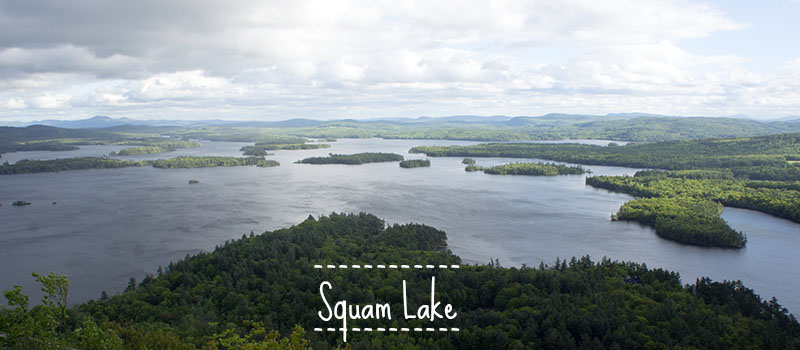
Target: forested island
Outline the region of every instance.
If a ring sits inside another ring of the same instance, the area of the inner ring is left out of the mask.
[[[245,166],[252,165],[260,167],[270,167],[280,165],[276,160],[266,160],[262,157],[245,157],[247,158],[202,156],[203,157],[177,157],[169,159],[135,161],[95,157],[89,157],[67,158],[47,160],[21,160],[13,164],[6,164],[0,165],[0,175],[22,174],[48,172],[56,172],[72,170],[118,168],[151,166],[157,168],[188,168]]]
[[[580,166],[569,166],[552,163],[511,163],[481,169],[487,174],[498,175],[518,175],[541,176],[550,176],[574,174],[582,174],[587,173],[587,170]],[[476,170],[467,170],[471,172]]]
[[[133,155],[156,154],[170,152],[182,148],[193,148],[200,147],[203,145],[195,141],[173,140],[156,140],[154,141],[148,141],[138,142],[138,141],[118,143],[116,144],[145,144],[140,146],[125,148],[117,152],[112,152],[108,155],[115,156],[128,156]]]
[[[730,228],[720,216],[722,205],[760,211],[800,223],[800,170],[795,160],[800,158],[800,134],[794,133],[744,138],[676,141],[608,147],[573,144],[541,144],[521,143],[485,144],[469,146],[424,146],[411,148],[411,153],[424,153],[429,156],[537,158],[575,163],[665,169],[671,170],[648,170],[637,172],[634,177],[616,176],[603,176],[587,177],[586,183],[594,187],[625,193],[640,198],[625,204],[612,218],[616,220],[632,220],[651,225],[660,236],[686,244],[739,248],[747,244],[745,235]],[[477,166],[465,160],[467,171],[488,171],[483,167]]]
[[[457,306],[458,317],[448,322],[398,318],[382,323],[351,319],[348,327],[459,327],[458,332],[350,332],[346,345],[353,349],[413,349],[422,348],[455,349],[589,349],[733,348],[792,349],[800,348],[800,323],[775,301],[765,301],[739,282],[715,282],[705,278],[685,286],[676,273],[629,262],[593,261],[588,258],[558,260],[551,266],[505,268],[495,261],[487,265],[464,265],[453,253],[440,248],[446,240],[445,232],[420,224],[388,225],[377,217],[361,213],[309,218],[297,226],[225,242],[212,252],[193,255],[162,268],[139,283],[132,279],[123,294],[109,296],[103,291],[101,298],[72,308],[66,308],[67,276],[35,274],[35,278],[48,288],[46,303],[31,310],[25,293],[18,286],[4,293],[8,306],[0,306],[0,346],[57,347],[120,349],[205,349],[246,348],[332,349],[344,345],[339,331],[311,331],[317,327],[335,327],[320,320],[317,311],[324,309],[319,293],[319,282],[331,279],[339,292],[336,297],[360,304],[387,302],[395,309],[401,309],[403,279],[413,291],[430,287],[430,275],[436,275],[436,299]],[[441,265],[460,264],[460,269],[330,270],[313,268],[315,264],[376,264],[381,262]],[[408,301],[415,305],[426,303],[428,293],[412,293]]]
[[[318,143],[307,143],[309,140],[303,137],[291,136],[270,136],[270,137],[261,141],[257,142],[252,146],[244,146],[240,149],[245,155],[260,156],[264,156],[268,155],[268,150],[301,150],[312,149],[329,148],[330,144]]]
[[[398,164],[402,168],[407,168],[426,167],[430,167],[431,163],[430,160],[426,159],[414,159],[410,160],[403,160]]]
[[[348,154],[350,155],[340,154],[330,154],[326,157],[311,157],[300,160],[298,163],[313,164],[343,164],[354,165],[378,162],[390,162],[401,161],[405,158],[401,155],[392,153],[385,153],[363,152],[365,153]]]

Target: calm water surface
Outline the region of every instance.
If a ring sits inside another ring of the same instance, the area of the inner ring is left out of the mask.
[[[800,310],[800,279],[795,278],[800,262],[795,257],[800,248],[800,225],[756,212],[729,208],[722,215],[734,228],[748,233],[749,245],[741,250],[697,248],[678,244],[657,237],[651,229],[635,223],[611,222],[608,217],[631,197],[585,186],[583,175],[549,177],[501,176],[465,172],[460,158],[432,158],[431,168],[402,169],[395,163],[378,163],[353,166],[293,164],[296,160],[317,155],[374,151],[401,153],[408,158],[425,158],[421,155],[406,153],[410,146],[468,144],[472,142],[443,141],[359,139],[335,141],[329,149],[277,152],[271,157],[282,164],[274,168],[239,167],[233,168],[181,169],[128,168],[88,170],[5,176],[0,177],[0,289],[8,289],[16,282],[32,295],[38,290],[29,274],[33,271],[69,274],[71,303],[98,297],[103,289],[113,294],[123,289],[131,275],[138,279],[188,254],[209,251],[226,240],[296,224],[308,217],[335,212],[370,212],[392,223],[421,222],[447,231],[450,248],[468,263],[485,263],[498,258],[503,266],[535,265],[552,262],[558,257],[587,256],[635,261],[680,272],[685,283],[693,283],[698,276],[709,276],[715,280],[740,279],[763,296],[775,297],[792,311]],[[204,147],[123,159],[154,159],[185,155],[241,155],[238,149],[247,143],[203,142]],[[106,155],[120,146],[89,146],[73,152],[21,152],[2,155],[4,160]],[[610,175],[633,174],[637,169],[614,167],[588,166],[595,174]],[[496,158],[476,158],[479,165],[490,165],[523,160]],[[11,207],[14,200],[29,200],[32,206]],[[189,186],[188,179],[198,179],[201,183]]]

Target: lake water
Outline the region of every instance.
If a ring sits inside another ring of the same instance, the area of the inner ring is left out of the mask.
[[[659,238],[650,228],[630,222],[610,222],[609,217],[631,197],[585,186],[583,175],[549,177],[501,176],[465,172],[460,158],[431,158],[431,168],[402,169],[395,163],[376,163],[353,166],[294,164],[295,160],[329,153],[392,152],[423,159],[424,155],[406,153],[411,146],[469,144],[474,142],[417,140],[344,139],[331,143],[332,149],[280,151],[268,158],[278,160],[282,166],[271,168],[242,167],[193,169],[166,169],[144,168],[104,169],[4,176],[0,177],[0,289],[8,289],[16,282],[34,297],[38,289],[29,273],[52,271],[70,276],[70,303],[98,297],[103,289],[112,294],[122,290],[132,275],[139,281],[143,276],[188,254],[213,250],[215,246],[253,231],[257,233],[297,224],[310,215],[317,216],[334,212],[370,212],[392,223],[420,222],[447,231],[450,249],[468,263],[484,263],[497,258],[503,266],[550,264],[557,258],[588,255],[597,260],[605,256],[615,260],[634,261],[679,272],[687,284],[704,275],[716,280],[739,279],[765,297],[776,296],[781,304],[796,312],[800,309],[800,280],[793,277],[800,268],[800,260],[794,258],[800,249],[800,225],[757,212],[727,208],[722,216],[735,228],[748,233],[748,246],[740,250],[700,248],[682,245]],[[241,155],[238,149],[247,143],[203,142],[203,147],[123,159],[154,159],[185,155]],[[119,146],[89,146],[76,151],[4,153],[3,160],[105,155]],[[614,167],[588,166],[595,174],[610,175],[633,174],[637,169]],[[522,159],[476,158],[479,165],[494,165]],[[31,206],[11,207],[14,200],[30,200]],[[198,179],[200,184],[188,185],[189,179]]]

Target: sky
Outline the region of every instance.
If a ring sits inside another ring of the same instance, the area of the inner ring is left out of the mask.
[[[514,1],[470,0],[381,0],[359,1],[304,0],[268,1],[145,0],[131,1],[101,0],[66,1],[0,0],[0,122],[51,119],[82,119],[97,115],[143,119],[195,119],[257,120],[373,118],[463,115],[540,115],[550,113],[599,114],[633,112],[686,116],[721,116],[744,115],[758,120],[800,115],[800,0],[722,1],[666,0],[532,0]]]

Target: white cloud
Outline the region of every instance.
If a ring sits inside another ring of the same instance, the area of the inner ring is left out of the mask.
[[[431,114],[534,114],[538,112],[605,112],[652,109],[656,113],[718,114],[755,112],[770,114],[800,107],[800,102],[791,102],[795,82],[742,69],[746,58],[735,55],[707,56],[692,53],[681,47],[681,41],[748,27],[727,17],[722,11],[699,2],[685,0],[443,1],[239,1],[227,3],[194,0],[125,2],[90,0],[74,3],[22,0],[0,2],[0,99],[9,110],[23,101],[29,118],[58,109],[76,117],[104,113],[133,117],[149,115],[158,107],[162,117],[276,118],[300,115],[317,118]],[[800,72],[799,59],[786,63],[785,71]]]

